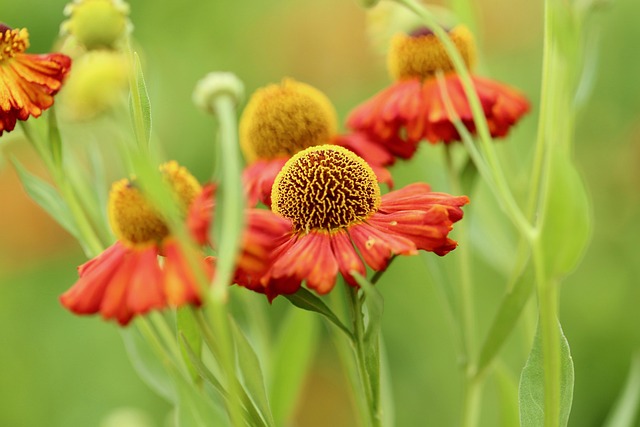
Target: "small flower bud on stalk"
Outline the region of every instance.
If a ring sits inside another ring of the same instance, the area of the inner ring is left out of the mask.
[[[223,96],[227,96],[231,98],[236,106],[244,99],[244,86],[240,79],[235,74],[228,72],[213,72],[208,74],[197,83],[192,97],[194,104],[206,112],[215,114],[214,105],[216,98]]]

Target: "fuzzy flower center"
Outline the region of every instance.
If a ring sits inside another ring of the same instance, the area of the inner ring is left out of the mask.
[[[13,57],[18,54],[23,53],[29,46],[29,35],[27,29],[13,29],[0,22],[0,62]]]
[[[272,211],[291,220],[297,232],[307,232],[311,230],[322,230],[329,231],[346,227],[365,220],[378,210],[380,203],[380,190],[375,173],[365,161],[345,148],[332,145],[325,145],[309,148],[300,152],[288,161],[277,176],[272,189]]]
[[[414,78],[425,79],[433,77],[437,71],[450,72],[455,69],[441,41],[429,29],[419,29],[408,35],[400,33],[393,37],[387,59],[388,71],[394,79],[401,80]],[[475,61],[475,46],[473,36],[466,27],[460,25],[455,27],[448,33],[469,69]]]
[[[256,91],[247,104],[240,121],[240,142],[243,153],[249,163],[262,159],[266,160],[284,156],[290,156],[308,147],[327,143],[337,131],[337,115],[331,102],[323,93],[308,85],[291,79],[284,79],[281,84],[272,84]]]
[[[153,245],[160,245],[165,238],[169,236],[169,230],[165,221],[136,185],[135,181],[123,179],[113,184],[109,195],[108,209],[110,224],[119,241],[131,247]],[[174,193],[181,208],[186,213],[191,203],[202,190],[196,179],[183,167],[172,161],[161,165],[160,170],[165,181]]]

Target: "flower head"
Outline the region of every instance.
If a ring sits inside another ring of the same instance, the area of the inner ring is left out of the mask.
[[[272,185],[276,175],[284,164],[290,157],[307,148],[331,143],[341,145],[367,158],[375,168],[376,173],[381,181],[392,185],[391,174],[383,167],[392,163],[394,159],[363,135],[357,134],[337,135],[337,115],[331,101],[321,92],[312,86],[285,78],[281,84],[273,84],[258,90],[251,98],[241,117],[240,126],[240,142],[243,153],[249,164],[244,173],[243,177],[250,205],[254,205],[259,201],[269,205]]]
[[[126,325],[133,317],[154,309],[161,309],[169,305],[180,305],[188,303],[199,303],[198,288],[195,275],[186,260],[186,255],[173,237],[164,219],[145,197],[136,184],[135,180],[123,179],[113,184],[110,192],[108,206],[110,224],[118,241],[95,258],[79,267],[79,280],[61,296],[62,305],[77,314],[92,314],[100,312],[105,319],[115,319],[122,325]],[[188,171],[174,162],[169,162],[160,167],[165,182],[169,185],[185,215],[189,217],[188,223],[192,228],[192,234],[202,243],[198,230],[202,228],[199,208],[203,198],[212,197],[212,192],[203,189]],[[213,267],[210,261],[199,257],[201,267],[210,277],[213,273]],[[158,256],[165,257],[162,266],[158,261]]]
[[[392,40],[387,59],[389,71],[396,82],[355,109],[348,118],[349,128],[365,133],[375,140],[390,153],[401,158],[411,158],[421,140],[425,139],[431,143],[460,141],[460,137],[447,110],[445,101],[449,98],[457,115],[470,132],[475,132],[475,126],[469,104],[451,60],[439,39],[429,29],[421,28],[409,34],[398,33]],[[493,137],[504,137],[509,130],[530,108],[525,97],[516,90],[496,82],[472,75],[471,78]],[[472,34],[463,26],[459,25],[449,31],[449,35],[468,68],[472,68],[475,61],[475,48]],[[444,92],[435,76],[438,71],[444,73]]]
[[[275,240],[277,245],[272,251],[267,267],[260,277],[245,275],[237,283],[267,294],[271,299],[278,295],[296,292],[305,280],[308,287],[323,295],[333,288],[339,271],[350,285],[357,285],[351,271],[365,275],[365,263],[375,270],[383,270],[394,255],[414,255],[421,249],[444,255],[456,247],[456,242],[447,237],[454,223],[462,218],[461,206],[469,202],[466,196],[455,197],[442,193],[433,193],[427,184],[415,184],[382,196],[374,172],[364,160],[345,148],[333,144],[307,148],[289,159],[276,178],[271,195],[272,209],[279,216],[270,220],[274,226],[288,231]]]
[[[122,0],[75,0],[65,6],[64,13],[69,18],[61,24],[61,35],[70,35],[89,50],[105,48],[112,49],[116,48],[117,43],[123,40],[126,35],[131,31],[132,25],[128,18],[130,10],[129,5]]]
[[[27,120],[30,116],[37,117],[54,103],[53,96],[60,90],[71,65],[70,57],[57,53],[38,55],[24,53],[29,46],[29,38],[27,29],[13,29],[0,22],[0,134],[13,130],[17,120]]]

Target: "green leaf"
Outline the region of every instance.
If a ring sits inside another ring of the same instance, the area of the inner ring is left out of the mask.
[[[545,255],[546,271],[550,277],[560,277],[571,272],[580,261],[589,240],[591,229],[591,209],[583,181],[568,155],[559,153],[551,160],[551,165],[548,200],[544,218],[541,241]]]
[[[351,332],[340,320],[326,304],[319,298],[306,289],[301,287],[295,294],[284,295],[292,304],[301,309],[318,313],[322,315],[348,335],[351,338]]]
[[[147,343],[136,329],[132,328],[122,328],[120,331],[129,357],[135,370],[141,378],[150,388],[170,402],[177,403],[178,398],[170,377],[167,371],[158,358],[156,354],[152,351]]]
[[[54,187],[26,170],[17,159],[12,158],[12,162],[27,194],[66,230],[75,237],[78,238],[78,231],[70,211],[67,206]]]
[[[279,327],[280,331],[272,355],[272,362],[270,372],[272,380],[269,387],[275,425],[289,425],[290,417],[300,395],[300,390],[307,371],[312,361],[319,331],[317,317],[304,311],[294,309],[290,309],[286,317]]]
[[[215,426],[221,426],[230,425],[229,421],[223,410],[215,404],[207,395],[203,395],[204,392],[197,389],[178,374],[174,372],[173,376],[178,393],[177,415],[177,423],[178,427],[192,427]]]
[[[191,359],[187,352],[187,345],[197,358],[201,354],[203,344],[202,337],[191,307],[182,307],[177,310],[177,316],[176,320],[178,333],[184,338],[180,342],[180,349],[189,371],[193,380],[197,383],[200,379],[200,376],[196,367],[191,363]]]
[[[528,271],[524,271],[514,285],[512,290],[505,295],[500,305],[481,349],[478,364],[478,372],[482,372],[485,369],[498,353],[502,346],[517,324],[517,321],[532,293],[534,286],[534,281]]]
[[[603,427],[635,427],[638,416],[638,409],[640,405],[640,352],[633,357],[627,380],[624,388],[617,400]]]
[[[242,376],[244,385],[254,403],[255,403],[262,416],[267,422],[267,424],[271,426],[275,425],[268,400],[262,371],[260,361],[244,333],[236,323],[230,318],[231,327],[235,339],[237,355],[237,359]]]
[[[522,427],[544,427],[544,367],[540,323],[538,328],[530,354],[526,364],[522,371],[520,380],[519,391],[520,423]],[[560,370],[561,374],[560,385],[560,417],[558,426],[563,427],[567,425],[573,398],[574,374],[573,363],[568,343],[558,322],[560,341]]]
[[[381,400],[382,416],[382,425],[386,427],[393,427],[395,424],[395,407],[393,399],[392,380],[388,359],[382,335],[380,337],[380,382],[381,392],[380,396]]]
[[[132,119],[137,140],[140,145],[147,145],[150,143],[151,127],[151,113],[150,102],[140,62],[138,54],[134,51],[133,56],[133,75],[130,84],[130,112]]]
[[[471,194],[473,191],[476,183],[479,176],[479,172],[472,158],[469,155],[464,167],[460,173],[460,182],[462,189],[463,194]]]

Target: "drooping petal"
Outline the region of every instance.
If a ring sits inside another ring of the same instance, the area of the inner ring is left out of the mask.
[[[178,307],[187,304],[194,304],[199,305],[201,302],[198,280],[198,274],[203,274],[203,277],[209,282],[213,277],[214,273],[213,260],[209,257],[204,259],[197,255],[193,257],[197,262],[198,272],[194,271],[178,243],[172,240],[168,240],[164,245],[165,260],[163,268],[164,278],[163,288],[167,298],[168,304]]]
[[[364,264],[355,249],[351,241],[348,232],[340,231],[332,234],[331,237],[331,247],[335,258],[336,258],[340,272],[348,283],[353,286],[358,286],[357,282],[350,272],[357,271],[362,277],[366,276],[366,269]]]
[[[62,305],[74,313],[82,315],[89,314],[94,314],[99,312],[106,291],[110,284],[112,279],[119,269],[128,251],[121,243],[117,242],[97,257],[89,261],[78,268],[80,278],[71,288],[61,295],[60,300]]]
[[[452,196],[446,193],[436,192],[431,192],[430,185],[423,183],[413,183],[401,189],[386,194],[382,196],[382,201],[379,210],[382,213],[389,213],[407,210],[428,210],[434,205],[440,205],[446,207],[449,219],[453,222],[457,222],[462,218],[463,214],[461,207],[469,203],[469,198],[466,196]]]
[[[61,89],[63,81],[69,71],[71,64],[70,58],[61,54],[34,55],[29,54],[18,54],[11,58],[0,61],[0,135],[5,131],[9,132],[14,129],[17,120],[26,120],[30,116],[37,117],[52,105],[54,95]]]
[[[349,234],[355,245],[366,263],[373,269],[377,271],[384,270],[388,265],[390,259],[395,255],[413,255],[417,254],[417,249],[414,243],[405,237],[389,233],[372,226],[365,222],[350,227]]]
[[[247,203],[249,207],[255,207],[259,201],[267,206],[271,206],[271,191],[275,178],[288,159],[288,157],[279,157],[271,160],[259,160],[251,164],[244,169],[242,176],[244,186],[247,198]]]
[[[208,242],[209,230],[214,215],[216,186],[212,183],[204,187],[199,195],[194,199],[189,208],[187,219],[187,226],[192,236],[199,245],[203,245]]]

